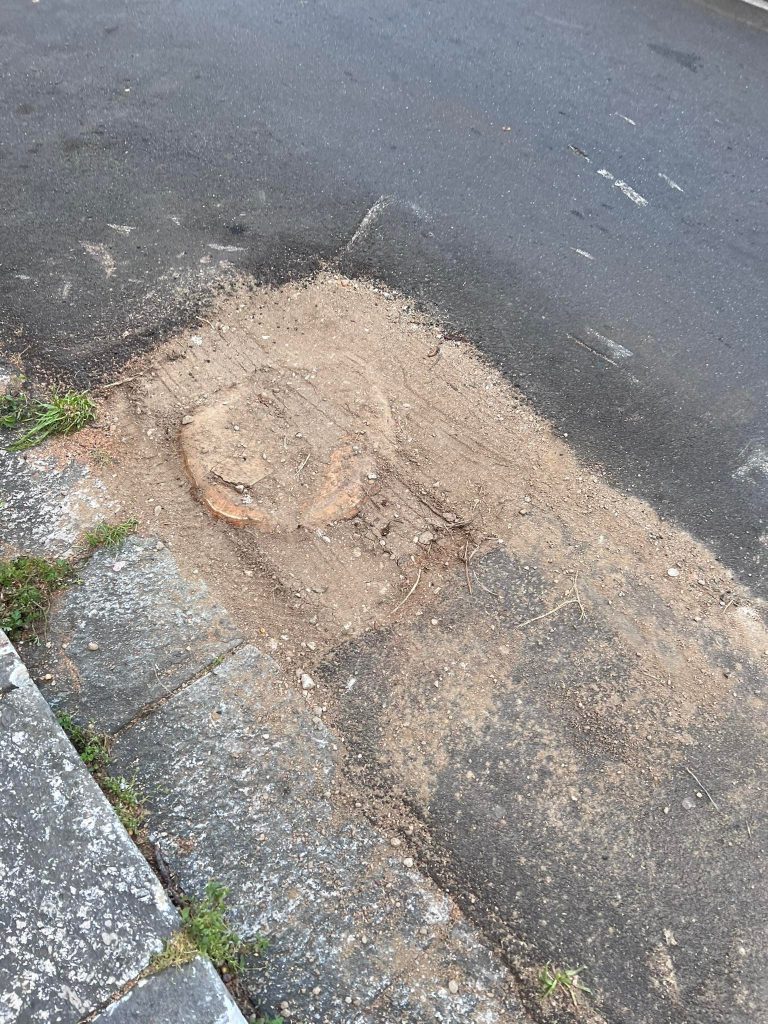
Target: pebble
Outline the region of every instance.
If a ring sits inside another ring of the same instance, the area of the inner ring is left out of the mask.
[[[182,425],[188,425],[192,423],[194,418],[190,415],[185,415],[182,419]]]
[[[425,545],[429,544],[434,541],[434,534],[429,531],[425,531],[418,536],[417,540],[419,544]]]
[[[410,857],[406,857],[403,861],[404,866],[407,868],[412,868],[414,865],[414,860]]]
[[[693,810],[696,806],[696,800],[690,797],[686,797],[682,802],[682,807],[687,810]]]
[[[125,561],[116,561],[112,567],[112,571],[117,572],[121,571],[125,566]]]
[[[667,575],[672,578],[679,576],[679,569],[670,566],[667,570]]]
[[[301,673],[301,686],[304,691],[308,691],[314,689],[316,685],[314,681],[311,676],[306,673]]]
[[[393,847],[398,847],[401,845],[402,841],[399,837],[393,837],[390,841],[390,845]]]
[[[448,983],[448,989],[452,994],[456,994],[459,990],[459,986],[457,980],[451,979]]]
[[[99,651],[99,646],[97,642],[92,641],[90,642],[89,642],[87,646],[89,651]]]
[[[378,479],[378,474],[371,472],[370,471],[367,475],[367,479],[373,481]]]

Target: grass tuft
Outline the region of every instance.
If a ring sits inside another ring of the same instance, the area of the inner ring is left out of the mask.
[[[107,736],[97,733],[91,726],[81,726],[67,713],[60,713],[56,718],[83,762],[89,770],[109,801],[119,819],[128,833],[135,839],[140,836],[146,816],[143,804],[143,796],[135,780],[106,774],[111,761]]]
[[[123,776],[105,776],[96,779],[109,800],[123,826],[132,838],[137,838],[141,833],[146,817],[146,812],[143,806],[143,796],[135,779],[128,779]]]
[[[70,714],[66,713],[57,714],[57,720],[83,762],[92,772],[106,769],[110,761],[107,738],[106,736],[95,732],[91,727],[85,727],[76,723]]]
[[[150,964],[148,973],[154,974],[173,967],[179,967],[194,960],[200,953],[185,930],[182,929],[174,933],[166,942],[162,951],[154,956]]]
[[[248,942],[242,940],[226,921],[226,904],[229,890],[219,883],[212,881],[206,885],[204,897],[200,900],[191,900],[180,910],[182,929],[170,938],[162,952],[155,957],[152,963],[153,972],[188,962],[198,954],[207,956],[218,969],[237,975],[244,970],[246,955],[258,955],[266,950],[268,943],[266,939],[261,938]]]
[[[134,532],[138,526],[138,520],[130,519],[121,523],[115,524],[100,523],[91,530],[85,532],[85,540],[92,549],[102,547],[113,547],[118,545],[128,536]]]
[[[4,395],[0,400],[0,426],[10,428],[21,426],[28,429],[8,447],[10,451],[22,451],[39,444],[54,435],[72,433],[86,426],[96,418],[96,404],[87,392],[54,392],[48,400],[32,399],[26,392]]]
[[[574,1006],[578,1007],[576,992],[592,994],[591,990],[580,981],[580,973],[586,970],[585,966],[574,968],[558,968],[550,963],[542,968],[539,974],[539,980],[542,998],[546,1000],[561,991],[568,994]]]
[[[20,556],[11,560],[0,562],[0,626],[12,639],[27,634],[33,639],[38,639],[37,629],[46,619],[52,594],[63,586],[72,572],[71,566],[64,560],[51,561],[33,556]]]

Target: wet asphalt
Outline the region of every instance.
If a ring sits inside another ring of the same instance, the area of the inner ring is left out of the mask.
[[[768,14],[736,1],[715,9],[684,0],[554,2],[545,7],[531,0],[360,5],[343,0],[286,3],[186,0],[170,4],[12,1],[0,13],[2,247],[0,253],[0,332],[5,346],[23,352],[30,369],[92,382],[187,318],[223,260],[270,282],[310,272],[322,261],[337,259],[351,272],[374,274],[440,310],[444,321],[478,345],[569,438],[586,459],[605,466],[612,478],[706,541],[752,586],[765,593],[768,428],[766,424],[766,282],[768,147]],[[348,247],[367,212],[379,202],[365,228]]]

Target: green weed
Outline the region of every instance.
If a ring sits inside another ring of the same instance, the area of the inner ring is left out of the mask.
[[[33,556],[20,556],[12,560],[0,562],[0,627],[12,638],[28,634],[37,639],[37,628],[46,618],[52,594],[63,586],[72,572],[70,565],[64,560],[51,561]]]
[[[226,922],[226,903],[229,890],[219,883],[212,881],[206,885],[204,897],[200,900],[191,900],[180,910],[182,929],[171,937],[163,950],[153,961],[153,970],[157,971],[189,961],[199,954],[206,956],[220,969],[225,969],[231,974],[237,975],[242,972],[247,954],[258,955],[265,951],[268,944],[266,939],[261,938],[248,942],[243,941]]]
[[[85,532],[85,539],[90,547],[94,549],[101,547],[114,547],[121,543],[124,539],[135,531],[138,526],[138,520],[130,519],[123,522],[115,524],[100,523],[91,530]]]
[[[90,727],[85,727],[76,723],[70,714],[66,713],[57,714],[57,720],[83,762],[92,772],[107,769],[110,760],[106,736],[97,733]]]
[[[29,414],[30,399],[24,391],[14,394],[6,394],[0,397],[0,427],[11,429],[26,421]]]
[[[591,990],[581,982],[579,975],[586,970],[585,966],[574,968],[557,968],[550,963],[544,966],[539,973],[539,983],[541,987],[541,997],[546,1000],[560,991],[567,993],[573,1003],[574,1007],[578,1007],[576,992],[592,994]]]
[[[28,429],[8,447],[10,451],[22,451],[39,444],[55,434],[69,434],[86,426],[95,419],[96,405],[87,392],[68,392],[60,394],[55,391],[48,400],[33,399],[25,392],[3,396],[0,400],[0,426],[11,428],[20,426]]]
[[[134,778],[129,780],[123,776],[102,776],[97,778],[98,782],[111,804],[123,826],[131,837],[136,838],[140,833],[146,818],[146,812],[142,804],[143,796]]]
[[[110,761],[108,738],[88,726],[84,727],[75,722],[69,713],[59,713],[56,718],[83,762],[89,770],[109,801],[128,834],[135,838],[140,834],[146,815],[143,805],[143,796],[135,780],[107,774]]]

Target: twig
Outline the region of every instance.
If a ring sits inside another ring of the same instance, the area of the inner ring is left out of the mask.
[[[578,570],[575,570],[573,587],[578,605],[581,613],[580,618],[582,620],[586,619],[586,615],[580,596],[577,583],[578,577]]]
[[[720,812],[718,806],[709,792],[693,771],[688,766],[683,766],[685,771],[690,775],[705,794],[716,811]]]
[[[307,454],[303,461],[296,471],[296,476],[300,475],[309,460],[311,452]]]
[[[466,540],[464,554],[464,560],[466,580],[468,591],[470,595],[473,593],[470,575],[468,553],[468,549],[469,539]]]
[[[126,378],[106,384],[102,385],[102,389],[107,389],[122,385],[138,380],[140,376],[134,376],[132,377]]]
[[[423,504],[442,519],[446,524],[446,528],[451,529],[461,528],[469,526],[475,520],[462,520],[453,522],[446,518],[447,514],[432,504],[423,496],[417,495],[417,500]]]
[[[419,568],[415,582],[403,600],[398,605],[393,608],[389,614],[392,615],[399,610],[403,606],[416,590],[419,584],[422,573],[421,567]]]
[[[572,589],[576,596],[567,599],[557,605],[549,611],[536,616],[517,624],[517,628],[521,628],[534,622],[551,616],[555,614],[563,608],[571,604],[577,604],[580,610],[580,620],[586,619],[586,613],[582,603],[577,583],[578,575],[578,570],[575,570],[573,585]]]
[[[579,603],[575,597],[565,600],[549,611],[541,614],[517,624],[517,628],[521,628],[539,620],[549,617],[553,615],[563,608],[571,604]]]
[[[501,600],[502,596],[500,593],[493,591],[484,585],[480,579],[476,577],[475,581],[481,589],[490,595],[495,597]]]

